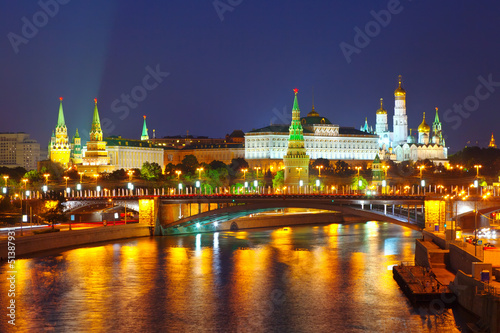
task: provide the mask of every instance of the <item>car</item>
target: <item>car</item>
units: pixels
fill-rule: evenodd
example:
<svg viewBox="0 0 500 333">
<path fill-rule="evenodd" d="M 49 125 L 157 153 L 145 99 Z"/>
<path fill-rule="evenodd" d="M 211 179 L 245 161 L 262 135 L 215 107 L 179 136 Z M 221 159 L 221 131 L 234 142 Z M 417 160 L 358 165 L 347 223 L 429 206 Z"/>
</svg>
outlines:
<svg viewBox="0 0 500 333">
<path fill-rule="evenodd" d="M 483 247 L 485 248 L 483 249 L 492 249 L 496 248 L 495 245 L 494 245 L 491 243 L 485 243 Z"/>
<path fill-rule="evenodd" d="M 474 238 L 473 236 L 467 236 L 466 238 L 465 236 L 465 241 L 468 243 L 472 244 L 472 242 Z"/>
</svg>

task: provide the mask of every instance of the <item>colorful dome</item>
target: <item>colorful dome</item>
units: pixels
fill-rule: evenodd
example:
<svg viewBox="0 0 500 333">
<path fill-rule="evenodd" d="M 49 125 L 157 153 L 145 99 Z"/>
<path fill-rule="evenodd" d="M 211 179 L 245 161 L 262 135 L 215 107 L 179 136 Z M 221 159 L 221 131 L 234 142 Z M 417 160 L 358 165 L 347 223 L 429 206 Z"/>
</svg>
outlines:
<svg viewBox="0 0 500 333">
<path fill-rule="evenodd" d="M 387 114 L 387 112 L 383 107 L 383 98 L 381 98 L 380 101 L 380 109 L 377 110 L 376 114 Z"/>
<path fill-rule="evenodd" d="M 425 111 L 423 114 L 423 120 L 421 124 L 420 124 L 418 128 L 418 132 L 430 132 L 430 127 L 425 121 Z"/>
<path fill-rule="evenodd" d="M 399 97 L 404 97 L 406 96 L 406 92 L 402 87 L 402 77 L 403 76 L 399 75 L 399 84 L 394 93 L 395 97 L 401 96 Z"/>
</svg>

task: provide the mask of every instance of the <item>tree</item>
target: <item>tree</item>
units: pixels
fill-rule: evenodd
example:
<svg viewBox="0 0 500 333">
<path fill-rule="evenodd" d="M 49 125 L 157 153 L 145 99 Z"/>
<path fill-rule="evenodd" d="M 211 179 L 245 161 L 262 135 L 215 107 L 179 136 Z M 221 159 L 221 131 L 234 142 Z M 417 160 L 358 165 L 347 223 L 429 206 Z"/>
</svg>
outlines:
<svg viewBox="0 0 500 333">
<path fill-rule="evenodd" d="M 210 168 L 215 169 L 213 170 L 223 169 L 227 169 L 227 165 L 221 161 L 217 160 L 214 160 L 209 164 Z"/>
<path fill-rule="evenodd" d="M 368 185 L 368 183 L 366 179 L 364 177 L 360 176 L 353 176 L 351 182 L 351 187 L 355 190 L 361 190 L 365 189 Z M 359 184 L 359 180 L 361 180 L 362 185 L 360 187 Z"/>
<path fill-rule="evenodd" d="M 197 168 L 199 167 L 199 163 L 197 159 L 194 155 L 186 155 L 183 159 L 181 163 L 186 169 L 187 172 L 193 174 L 195 173 Z"/>
<path fill-rule="evenodd" d="M 52 229 L 54 229 L 54 223 L 59 222 L 65 222 L 69 219 L 63 211 L 63 207 L 61 203 L 61 200 L 53 200 L 51 201 L 46 201 L 46 206 L 47 210 L 43 213 L 42 212 L 41 217 L 50 223 L 51 223 Z"/>
<path fill-rule="evenodd" d="M 349 169 L 349 164 L 344 161 L 339 160 L 339 161 L 336 162 L 334 168 L 334 173 L 340 176 L 344 176 L 353 173 L 353 171 Z"/>
<path fill-rule="evenodd" d="M 141 176 L 146 179 L 149 180 L 158 180 L 161 175 L 162 170 L 159 164 L 155 162 L 151 163 L 147 162 L 145 162 L 142 167 L 140 171 Z"/>
<path fill-rule="evenodd" d="M 231 162 L 228 167 L 230 176 L 235 177 L 241 169 L 248 169 L 249 167 L 249 165 L 247 161 L 243 158 L 235 158 L 231 160 Z"/>
<path fill-rule="evenodd" d="M 111 180 L 115 180 L 119 181 L 126 180 L 128 179 L 128 175 L 126 171 L 123 169 L 119 169 L 112 172 L 108 175 L 108 179 Z"/>
<path fill-rule="evenodd" d="M 318 168 L 316 167 L 320 167 L 322 172 L 326 174 L 330 173 L 331 171 L 331 165 L 329 160 L 327 159 L 322 158 L 318 158 L 311 164 L 311 168 L 314 174 L 315 173 L 319 174 Z"/>
<path fill-rule="evenodd" d="M 40 181 L 42 177 L 40 173 L 36 170 L 32 170 L 26 173 L 25 173 L 23 178 L 27 178 L 30 182 L 36 182 Z"/>
<path fill-rule="evenodd" d="M 283 187 L 284 183 L 284 170 L 279 170 L 273 178 L 272 181 L 274 190 L 275 189 L 277 189 Z"/>
</svg>

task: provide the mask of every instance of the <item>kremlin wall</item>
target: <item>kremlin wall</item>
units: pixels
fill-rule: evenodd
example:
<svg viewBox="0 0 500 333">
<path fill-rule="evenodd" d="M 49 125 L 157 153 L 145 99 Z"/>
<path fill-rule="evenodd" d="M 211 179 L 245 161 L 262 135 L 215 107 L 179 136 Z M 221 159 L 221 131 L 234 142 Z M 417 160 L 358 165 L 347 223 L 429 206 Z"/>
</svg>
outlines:
<svg viewBox="0 0 500 333">
<path fill-rule="evenodd" d="M 409 133 L 406 110 L 406 93 L 399 75 L 398 85 L 394 93 L 395 99 L 393 122 L 393 130 L 389 132 L 388 117 L 381 98 L 379 109 L 375 111 L 376 119 L 375 131 L 365 119 L 365 124 L 358 130 L 352 127 L 343 127 L 333 123 L 316 111 L 313 102 L 312 109 L 305 117 L 301 117 L 298 99 L 298 89 L 294 89 L 294 101 L 292 111 L 292 120 L 290 124 L 273 125 L 245 132 L 238 129 L 223 139 L 187 136 L 150 138 L 145 115 L 140 140 L 115 137 L 103 138 L 97 102 L 95 98 L 89 141 L 83 144 L 77 129 L 73 138 L 69 140 L 63 109 L 63 98 L 60 101 L 57 124 L 52 134 L 48 149 L 48 158 L 67 167 L 74 166 L 86 175 L 113 171 L 119 169 L 141 168 L 144 162 L 157 163 L 163 168 L 170 163 L 178 165 L 186 155 L 194 155 L 200 163 L 209 163 L 216 160 L 229 164 L 234 158 L 244 158 L 251 168 L 258 167 L 264 172 L 285 169 L 285 184 L 296 185 L 307 182 L 309 165 L 313 161 L 320 158 L 334 161 L 341 160 L 354 164 L 381 162 L 388 160 L 398 162 L 428 159 L 437 165 L 446 163 L 448 155 L 437 107 L 432 128 L 426 122 L 425 112 L 422 112 L 422 122 L 418 127 L 418 139 Z"/>
</svg>

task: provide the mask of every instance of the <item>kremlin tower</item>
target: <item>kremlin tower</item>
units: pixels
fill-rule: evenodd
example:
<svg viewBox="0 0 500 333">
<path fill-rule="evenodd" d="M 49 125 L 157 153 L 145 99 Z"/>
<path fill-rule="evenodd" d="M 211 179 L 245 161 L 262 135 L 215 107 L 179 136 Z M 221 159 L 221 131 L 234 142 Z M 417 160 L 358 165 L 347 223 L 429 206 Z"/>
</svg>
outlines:
<svg viewBox="0 0 500 333">
<path fill-rule="evenodd" d="M 288 146 L 286 154 L 283 158 L 284 168 L 284 183 L 288 186 L 299 186 L 301 179 L 304 185 L 308 185 L 309 173 L 309 157 L 306 153 L 303 134 L 303 129 L 301 124 L 299 107 L 297 97 L 298 89 L 294 89 L 295 94 L 292 112 L 292 120 L 289 129 L 289 135 Z"/>
<path fill-rule="evenodd" d="M 97 99 L 93 99 L 95 103 L 92 123 L 90 133 L 90 139 L 87 143 L 87 149 L 83 158 L 83 164 L 78 166 L 78 171 L 82 171 L 86 174 L 90 174 L 113 171 L 114 166 L 110 165 L 110 159 L 106 147 L 107 142 L 103 140 L 103 134 L 100 123 L 100 119 L 97 106 Z"/>
<path fill-rule="evenodd" d="M 82 164 L 83 160 L 82 159 L 82 150 L 81 139 L 78 132 L 77 128 L 76 131 L 75 135 L 72 139 L 71 146 L 71 159 L 74 165 L 75 164 Z"/>
<path fill-rule="evenodd" d="M 436 106 L 435 110 L 436 110 L 434 123 L 433 123 L 432 127 L 433 137 L 433 141 L 432 143 L 445 146 L 445 142 L 442 133 L 442 125 L 439 119 L 438 113 L 438 109 Z"/>
<path fill-rule="evenodd" d="M 393 122 L 393 141 L 395 145 L 407 142 L 408 130 L 406 110 L 406 91 L 402 87 L 402 77 L 403 76 L 399 75 L 399 84 L 397 88 L 394 93 L 395 98 L 395 102 Z"/>
<path fill-rule="evenodd" d="M 63 98 L 60 96 L 60 102 L 58 118 L 57 125 L 55 129 L 52 134 L 51 141 L 48 148 L 49 153 L 48 156 L 52 162 L 60 163 L 65 167 L 67 167 L 70 161 L 71 150 L 69 144 L 68 138 L 67 129 L 65 122 L 62 103 Z"/>
</svg>

